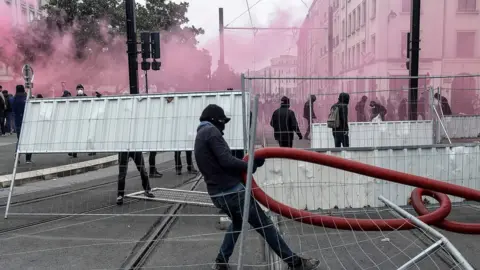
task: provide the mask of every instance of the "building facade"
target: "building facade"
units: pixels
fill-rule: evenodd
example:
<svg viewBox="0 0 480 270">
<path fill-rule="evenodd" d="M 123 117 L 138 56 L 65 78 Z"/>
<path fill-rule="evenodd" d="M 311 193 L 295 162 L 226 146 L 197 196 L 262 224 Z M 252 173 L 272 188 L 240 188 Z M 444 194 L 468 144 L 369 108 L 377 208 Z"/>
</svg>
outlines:
<svg viewBox="0 0 480 270">
<path fill-rule="evenodd" d="M 264 94 L 272 96 L 281 95 L 292 95 L 296 92 L 297 86 L 297 82 L 292 79 L 275 79 L 273 78 L 292 77 L 297 77 L 297 57 L 289 55 L 283 55 L 271 59 L 268 67 L 262 69 L 255 72 L 255 76 L 260 77 L 269 77 L 274 79 L 262 80 L 253 80 L 252 83 L 254 83 L 255 91 L 260 94 Z"/>
<path fill-rule="evenodd" d="M 2 24 L 11 24 L 12 29 L 14 27 L 25 25 L 32 22 L 40 16 L 41 12 L 40 7 L 46 4 L 48 0 L 0 0 L 0 9 L 2 12 Z M 5 64 L 0 62 L 0 82 L 4 83 L 9 82 L 13 79 L 12 74 L 13 71 L 8 68 Z M 11 27 L 6 25 L 2 25 L 2 27 Z"/>
<path fill-rule="evenodd" d="M 298 50 L 299 74 L 303 76 L 327 76 L 328 70 L 323 67 L 328 67 L 328 36 L 325 31 L 323 35 L 318 35 L 318 30 L 310 30 L 328 23 L 328 10 L 331 5 L 333 12 L 332 28 L 333 32 L 333 75 L 340 77 L 366 77 L 370 76 L 389 77 L 389 79 L 341 80 L 335 81 L 331 84 L 327 81 L 320 81 L 302 91 L 347 91 L 351 93 L 364 93 L 372 99 L 405 98 L 408 87 L 408 80 L 393 78 L 397 76 L 408 76 L 407 63 L 407 33 L 410 29 L 410 18 L 411 0 L 318 0 L 314 1 L 304 22 L 297 46 Z M 463 75 L 480 73 L 480 17 L 479 10 L 480 0 L 423 0 L 421 14 L 420 75 Z M 469 77 L 466 78 L 421 80 L 420 89 L 426 89 L 428 85 L 440 87 L 443 95 L 450 99 L 454 112 L 471 114 L 471 100 L 477 99 L 477 91 L 466 91 L 479 88 L 479 78 Z"/>
</svg>

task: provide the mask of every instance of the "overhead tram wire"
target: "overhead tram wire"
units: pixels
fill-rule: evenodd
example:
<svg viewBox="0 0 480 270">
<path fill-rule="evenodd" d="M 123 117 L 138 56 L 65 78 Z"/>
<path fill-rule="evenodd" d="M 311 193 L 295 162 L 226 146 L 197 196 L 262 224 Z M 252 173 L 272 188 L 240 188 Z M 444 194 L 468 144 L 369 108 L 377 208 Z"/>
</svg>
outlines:
<svg viewBox="0 0 480 270">
<path fill-rule="evenodd" d="M 225 28 L 232 24 L 233 23 L 238 19 L 248 12 L 249 13 L 251 9 L 264 0 L 258 0 L 256 3 L 251 6 L 246 10 L 236 17 L 231 21 L 227 24 L 226 23 Z M 247 5 L 248 7 L 248 2 Z"/>
</svg>

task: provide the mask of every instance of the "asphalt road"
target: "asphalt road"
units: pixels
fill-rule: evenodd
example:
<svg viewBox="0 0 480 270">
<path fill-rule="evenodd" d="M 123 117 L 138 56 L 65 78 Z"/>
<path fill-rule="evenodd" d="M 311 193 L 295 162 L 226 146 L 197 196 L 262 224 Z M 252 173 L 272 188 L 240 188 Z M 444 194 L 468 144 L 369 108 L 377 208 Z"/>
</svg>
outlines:
<svg viewBox="0 0 480 270">
<path fill-rule="evenodd" d="M 101 153 L 94 156 L 89 156 L 86 154 L 78 154 L 78 158 L 73 158 L 65 154 L 33 154 L 32 159 L 33 163 L 29 164 L 25 164 L 25 156 L 21 154 L 20 161 L 17 167 L 17 172 L 24 172 L 60 166 L 81 162 L 104 157 L 112 154 Z M 12 174 L 15 159 L 16 139 L 16 135 L 14 134 L 7 137 L 0 137 L 0 175 Z"/>
</svg>

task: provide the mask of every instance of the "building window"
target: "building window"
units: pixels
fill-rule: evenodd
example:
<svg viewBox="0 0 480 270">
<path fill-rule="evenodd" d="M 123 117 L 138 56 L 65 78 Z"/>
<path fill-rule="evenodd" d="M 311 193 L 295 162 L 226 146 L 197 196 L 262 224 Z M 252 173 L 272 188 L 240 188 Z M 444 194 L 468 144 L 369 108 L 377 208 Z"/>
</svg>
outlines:
<svg viewBox="0 0 480 270">
<path fill-rule="evenodd" d="M 476 11 L 476 4 L 477 0 L 458 0 L 458 11 Z"/>
<path fill-rule="evenodd" d="M 357 30 L 359 30 L 361 25 L 361 6 L 360 4 L 357 8 Z"/>
<path fill-rule="evenodd" d="M 350 13 L 348 17 L 348 21 L 347 23 L 348 27 L 347 32 L 348 32 L 348 36 L 350 36 L 352 31 L 351 29 L 352 29 L 351 25 L 352 21 L 352 17 Z"/>
<path fill-rule="evenodd" d="M 402 12 L 410 12 L 411 10 L 411 0 L 402 0 Z"/>
<path fill-rule="evenodd" d="M 365 55 L 366 51 L 366 41 L 364 41 L 366 40 L 362 41 L 362 54 Z"/>
<path fill-rule="evenodd" d="M 407 57 L 407 50 L 408 46 L 407 41 L 407 37 L 408 33 L 406 32 L 402 32 L 401 35 L 401 53 L 400 51 L 401 58 L 406 59 Z"/>
<path fill-rule="evenodd" d="M 360 48 L 360 44 L 358 44 L 356 45 L 357 53 L 356 55 L 357 59 L 357 65 L 361 65 L 361 57 Z"/>
<path fill-rule="evenodd" d="M 345 30 L 346 32 L 345 25 L 345 20 L 342 20 L 342 28 L 341 32 L 342 30 L 341 36 L 341 40 L 343 41 L 346 35 L 346 34 Z"/>
<path fill-rule="evenodd" d="M 376 4 L 377 1 L 375 0 L 371 0 L 371 11 L 370 18 L 373 19 L 376 17 L 376 6 L 377 2 Z"/>
<path fill-rule="evenodd" d="M 366 0 L 364 0 L 362 3 L 362 17 L 361 26 L 364 26 L 366 21 L 367 13 L 366 4 Z"/>
<path fill-rule="evenodd" d="M 456 56 L 462 58 L 467 58 L 474 57 L 475 55 L 475 32 L 469 32 L 465 31 L 465 32 L 461 31 L 463 32 L 457 32 L 456 52 Z"/>
<path fill-rule="evenodd" d="M 352 49 L 352 67 L 356 67 L 357 65 L 357 61 L 354 60 L 356 60 L 355 55 L 355 46 L 353 46 Z"/>
<path fill-rule="evenodd" d="M 376 38 L 374 34 L 373 36 L 372 34 L 370 43 L 371 53 L 374 54 L 376 53 Z"/>
<path fill-rule="evenodd" d="M 352 18 L 353 22 L 352 23 L 352 34 L 354 34 L 356 29 L 357 29 L 357 25 L 356 27 L 357 21 L 356 10 L 353 10 L 352 15 L 353 13 Z"/>
</svg>

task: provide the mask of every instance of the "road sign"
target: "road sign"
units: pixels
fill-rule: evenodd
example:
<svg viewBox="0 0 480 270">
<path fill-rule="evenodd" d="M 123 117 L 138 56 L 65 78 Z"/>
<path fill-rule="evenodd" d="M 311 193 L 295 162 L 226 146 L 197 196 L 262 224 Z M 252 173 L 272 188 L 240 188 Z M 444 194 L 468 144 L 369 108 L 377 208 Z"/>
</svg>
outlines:
<svg viewBox="0 0 480 270">
<path fill-rule="evenodd" d="M 25 82 L 30 83 L 32 83 L 34 78 L 34 73 L 33 69 L 30 65 L 26 64 L 25 64 L 22 69 L 22 72 Z"/>
</svg>

